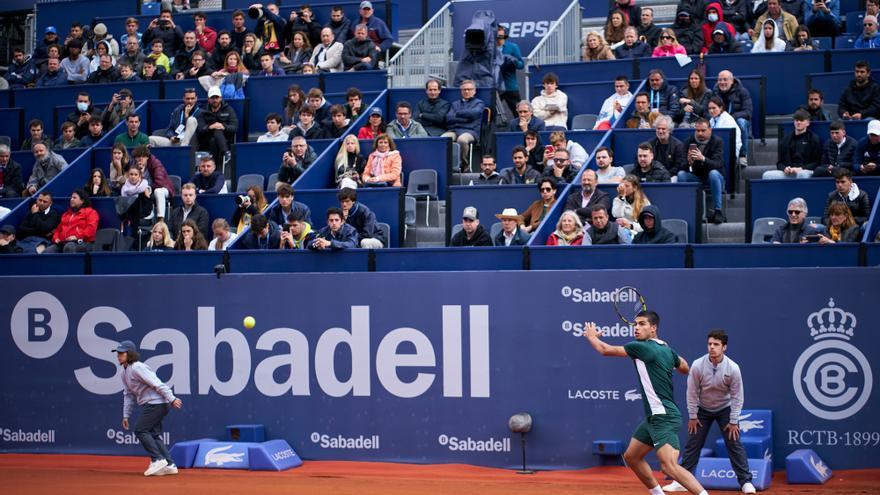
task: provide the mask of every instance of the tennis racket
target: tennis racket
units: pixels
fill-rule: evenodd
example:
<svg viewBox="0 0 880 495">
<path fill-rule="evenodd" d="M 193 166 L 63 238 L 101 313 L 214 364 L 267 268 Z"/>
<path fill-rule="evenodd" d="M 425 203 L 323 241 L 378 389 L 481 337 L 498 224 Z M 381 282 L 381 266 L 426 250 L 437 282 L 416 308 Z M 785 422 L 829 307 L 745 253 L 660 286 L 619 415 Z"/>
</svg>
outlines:
<svg viewBox="0 0 880 495">
<path fill-rule="evenodd" d="M 646 300 L 636 288 L 629 286 L 625 286 L 620 288 L 612 298 L 613 305 L 616 312 L 621 320 L 629 325 L 635 325 L 635 318 L 641 312 L 647 310 Z"/>
</svg>

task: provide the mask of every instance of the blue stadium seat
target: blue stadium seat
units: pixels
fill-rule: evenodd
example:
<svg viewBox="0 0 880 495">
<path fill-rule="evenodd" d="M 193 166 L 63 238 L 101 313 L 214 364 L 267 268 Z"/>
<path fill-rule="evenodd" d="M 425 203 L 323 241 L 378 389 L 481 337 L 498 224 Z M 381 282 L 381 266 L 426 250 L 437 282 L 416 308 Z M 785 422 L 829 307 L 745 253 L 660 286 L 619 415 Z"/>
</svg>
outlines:
<svg viewBox="0 0 880 495">
<path fill-rule="evenodd" d="M 834 45 L 834 50 L 849 49 L 854 48 L 854 44 L 858 36 L 852 35 L 843 35 L 835 38 Z"/>
<path fill-rule="evenodd" d="M 759 218 L 754 221 L 751 243 L 754 244 L 764 244 L 769 243 L 774 233 L 779 226 L 787 223 L 784 219 L 776 217 L 765 217 L 763 218 Z"/>
<path fill-rule="evenodd" d="M 865 15 L 865 11 L 853 11 L 847 13 L 846 16 L 845 33 L 850 34 L 860 34 L 863 30 L 863 20 Z"/>
<path fill-rule="evenodd" d="M 256 185 L 262 188 L 264 185 L 264 179 L 263 175 L 259 174 L 246 174 L 239 177 L 237 182 L 236 193 L 245 193 L 249 187 Z"/>
<path fill-rule="evenodd" d="M 685 244 L 688 243 L 688 222 L 682 219 L 666 219 L 662 221 L 662 226 L 674 233 L 676 237 L 676 242 Z"/>
</svg>

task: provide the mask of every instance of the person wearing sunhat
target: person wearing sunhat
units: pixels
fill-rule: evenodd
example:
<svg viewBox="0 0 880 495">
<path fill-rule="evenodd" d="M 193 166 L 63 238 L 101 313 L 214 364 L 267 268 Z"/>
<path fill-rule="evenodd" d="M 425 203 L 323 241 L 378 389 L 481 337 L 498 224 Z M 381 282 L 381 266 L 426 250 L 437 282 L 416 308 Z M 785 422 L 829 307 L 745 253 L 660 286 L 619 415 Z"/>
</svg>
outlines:
<svg viewBox="0 0 880 495">
<path fill-rule="evenodd" d="M 118 362 L 123 368 L 122 376 L 124 401 L 122 427 L 129 430 L 131 414 L 136 404 L 142 408 L 133 430 L 141 444 L 151 457 L 151 462 L 144 474 L 146 476 L 176 475 L 178 471 L 161 436 L 163 420 L 172 407 L 179 410 L 182 406 L 182 401 L 176 397 L 170 388 L 160 380 L 152 369 L 140 360 L 136 345 L 130 339 L 119 343 L 113 350 L 117 355 Z"/>
<path fill-rule="evenodd" d="M 529 239 L 529 235 L 519 226 L 523 223 L 523 216 L 518 214 L 516 208 L 506 208 L 499 214 L 495 214 L 496 218 L 500 219 L 502 224 L 502 230 L 494 237 L 493 242 L 495 246 L 519 246 L 526 245 Z"/>
<path fill-rule="evenodd" d="M 477 209 L 471 205 L 463 209 L 462 220 L 462 229 L 451 238 L 450 247 L 490 246 L 492 246 L 492 240 L 489 234 L 481 224 L 480 226 L 479 215 Z"/>
</svg>

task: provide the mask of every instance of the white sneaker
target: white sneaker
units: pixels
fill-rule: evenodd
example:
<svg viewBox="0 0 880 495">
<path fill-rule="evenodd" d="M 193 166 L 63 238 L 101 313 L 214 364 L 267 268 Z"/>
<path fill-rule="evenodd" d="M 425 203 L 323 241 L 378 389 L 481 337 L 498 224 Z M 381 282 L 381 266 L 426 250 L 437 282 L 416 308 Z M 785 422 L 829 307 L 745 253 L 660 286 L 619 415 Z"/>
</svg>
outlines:
<svg viewBox="0 0 880 495">
<path fill-rule="evenodd" d="M 748 494 L 752 494 L 756 493 L 756 489 L 752 483 L 751 482 L 747 482 L 742 485 L 741 489 L 742 493 Z"/>
<path fill-rule="evenodd" d="M 167 460 L 162 459 L 155 461 L 151 462 L 147 469 L 144 473 L 144 476 L 151 476 L 155 475 L 160 471 L 165 468 L 168 464 Z"/>
<path fill-rule="evenodd" d="M 154 475 L 159 476 L 170 475 L 174 475 L 178 474 L 178 469 L 175 464 L 169 464 Z"/>
<path fill-rule="evenodd" d="M 663 487 L 662 486 L 662 490 L 666 492 L 687 492 L 688 490 L 683 486 L 676 481 L 673 482 Z"/>
</svg>

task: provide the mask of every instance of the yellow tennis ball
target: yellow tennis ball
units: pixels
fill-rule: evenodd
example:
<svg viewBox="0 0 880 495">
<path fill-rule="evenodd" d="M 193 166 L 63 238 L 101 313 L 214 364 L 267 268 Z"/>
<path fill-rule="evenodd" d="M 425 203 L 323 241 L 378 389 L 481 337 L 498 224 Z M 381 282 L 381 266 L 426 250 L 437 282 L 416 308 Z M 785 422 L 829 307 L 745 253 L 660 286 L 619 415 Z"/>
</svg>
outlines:
<svg viewBox="0 0 880 495">
<path fill-rule="evenodd" d="M 248 316 L 244 318 L 243 323 L 245 328 L 250 329 L 254 328 L 256 322 L 255 321 L 254 317 L 250 316 Z"/>
</svg>

